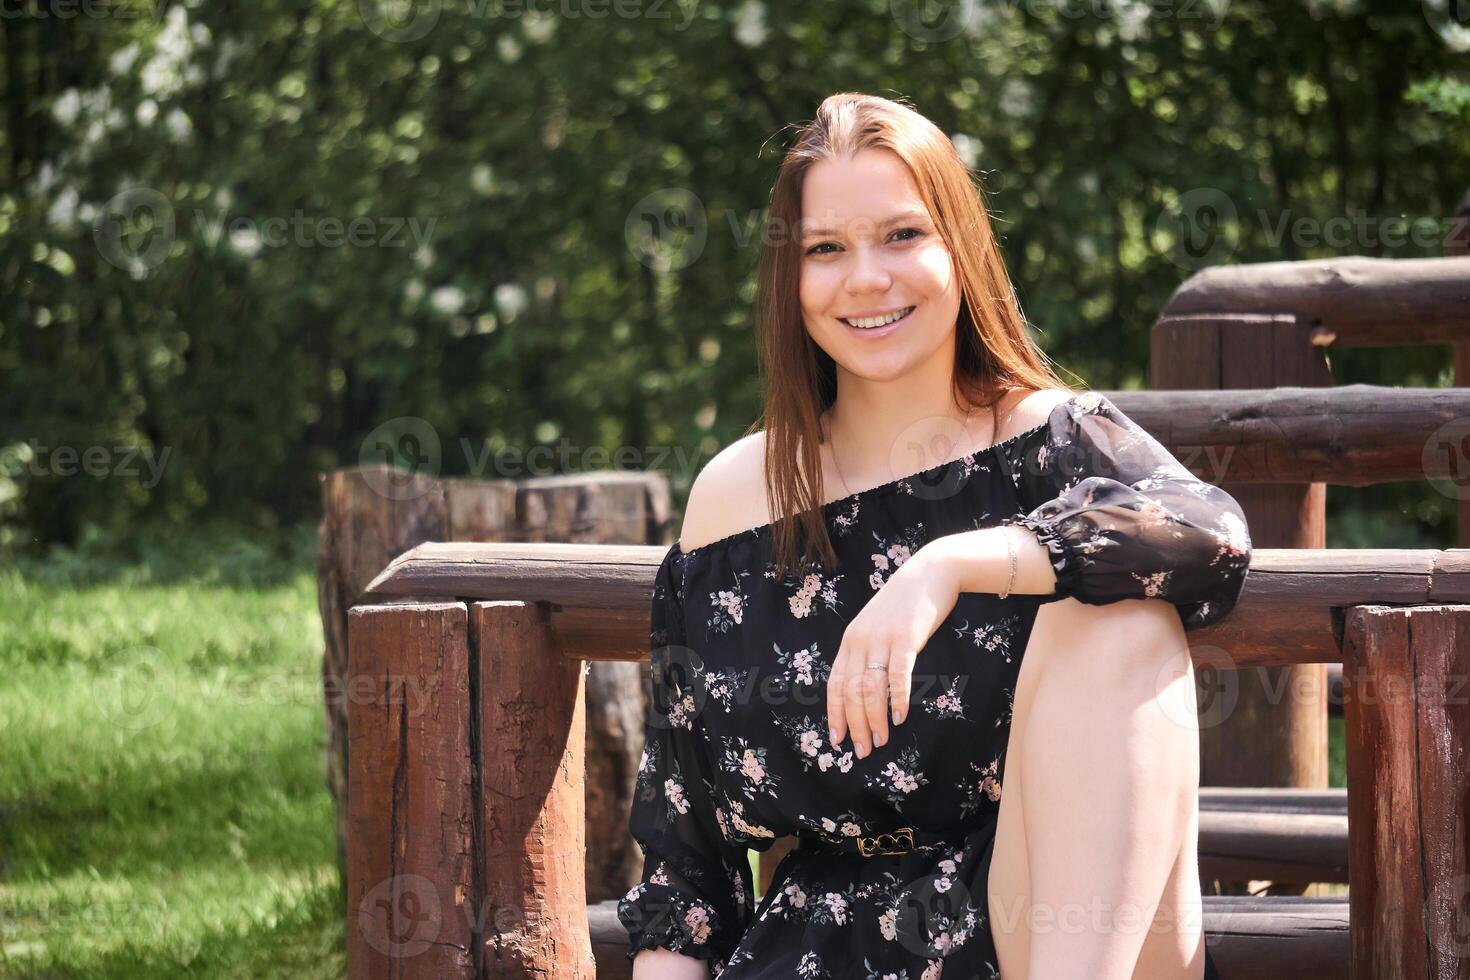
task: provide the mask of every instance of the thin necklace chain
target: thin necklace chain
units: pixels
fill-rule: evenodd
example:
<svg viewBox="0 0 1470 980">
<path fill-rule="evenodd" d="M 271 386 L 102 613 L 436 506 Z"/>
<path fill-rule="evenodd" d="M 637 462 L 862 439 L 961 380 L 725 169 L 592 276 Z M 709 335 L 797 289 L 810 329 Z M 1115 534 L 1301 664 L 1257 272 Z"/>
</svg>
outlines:
<svg viewBox="0 0 1470 980">
<path fill-rule="evenodd" d="M 830 416 L 827 436 L 830 454 L 844 491 L 845 495 L 850 498 L 853 494 L 844 476 L 837 458 L 835 447 L 835 442 L 832 438 L 832 433 L 830 427 Z M 972 408 L 965 416 L 963 427 L 964 435 L 969 436 L 969 423 L 976 409 Z"/>
</svg>

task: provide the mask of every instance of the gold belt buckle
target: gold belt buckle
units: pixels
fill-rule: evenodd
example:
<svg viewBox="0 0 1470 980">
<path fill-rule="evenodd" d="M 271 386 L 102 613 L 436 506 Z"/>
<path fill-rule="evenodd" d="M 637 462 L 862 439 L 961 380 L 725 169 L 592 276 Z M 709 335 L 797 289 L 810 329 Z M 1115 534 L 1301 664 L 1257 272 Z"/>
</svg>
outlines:
<svg viewBox="0 0 1470 980">
<path fill-rule="evenodd" d="M 865 857 L 881 854 L 901 854 L 908 853 L 914 845 L 912 828 L 904 827 L 892 833 L 882 833 L 872 836 L 858 836 L 857 841 L 860 854 Z"/>
</svg>

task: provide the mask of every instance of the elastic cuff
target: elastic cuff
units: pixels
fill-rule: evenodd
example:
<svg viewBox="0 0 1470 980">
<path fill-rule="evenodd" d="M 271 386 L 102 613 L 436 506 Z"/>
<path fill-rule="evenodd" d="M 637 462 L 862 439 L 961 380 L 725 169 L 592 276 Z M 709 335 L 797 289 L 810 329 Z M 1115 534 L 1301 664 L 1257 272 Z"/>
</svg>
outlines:
<svg viewBox="0 0 1470 980">
<path fill-rule="evenodd" d="M 1047 551 L 1056 579 L 1055 590 L 1052 595 L 1043 597 L 1041 601 L 1046 602 L 1073 596 L 1080 597 L 1082 592 L 1083 578 L 1081 567 L 1081 557 L 1075 552 L 1070 541 L 1053 524 L 1031 514 L 1006 518 L 1001 524 L 1020 526 L 1030 529 Z"/>
<path fill-rule="evenodd" d="M 619 903 L 617 913 L 620 922 L 629 933 L 629 945 L 625 954 L 630 961 L 643 949 L 663 948 L 699 960 L 721 962 L 729 955 L 723 926 L 717 914 L 702 903 L 693 902 L 687 896 L 666 893 L 663 899 L 651 895 L 646 887 L 632 898 L 625 896 Z M 700 942 L 694 932 L 684 921 L 685 914 L 696 905 L 707 912 L 709 933 Z"/>
</svg>

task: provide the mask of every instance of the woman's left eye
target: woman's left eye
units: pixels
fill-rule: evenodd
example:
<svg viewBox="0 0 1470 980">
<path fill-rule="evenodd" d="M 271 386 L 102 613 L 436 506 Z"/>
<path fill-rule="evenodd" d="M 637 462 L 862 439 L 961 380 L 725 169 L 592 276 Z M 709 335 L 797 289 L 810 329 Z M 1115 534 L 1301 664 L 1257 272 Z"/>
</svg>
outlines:
<svg viewBox="0 0 1470 980">
<path fill-rule="evenodd" d="M 915 238 L 924 236 L 921 230 L 914 228 L 903 228 L 905 229 L 900 229 L 893 234 L 900 235 L 907 232 L 913 234 Z M 913 238 L 903 239 L 909 241 L 915 240 Z"/>
</svg>

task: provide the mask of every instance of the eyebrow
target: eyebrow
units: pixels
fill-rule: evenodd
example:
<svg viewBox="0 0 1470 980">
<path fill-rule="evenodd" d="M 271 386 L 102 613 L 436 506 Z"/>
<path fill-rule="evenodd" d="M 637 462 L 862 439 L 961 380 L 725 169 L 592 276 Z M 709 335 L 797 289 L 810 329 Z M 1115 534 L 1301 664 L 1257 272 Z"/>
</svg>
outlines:
<svg viewBox="0 0 1470 980">
<path fill-rule="evenodd" d="M 877 227 L 881 229 L 904 222 L 919 222 L 926 223 L 930 220 L 927 212 L 915 209 L 909 209 L 893 215 L 879 223 Z M 810 226 L 803 224 L 802 233 L 803 238 L 836 234 L 827 226 Z"/>
</svg>

